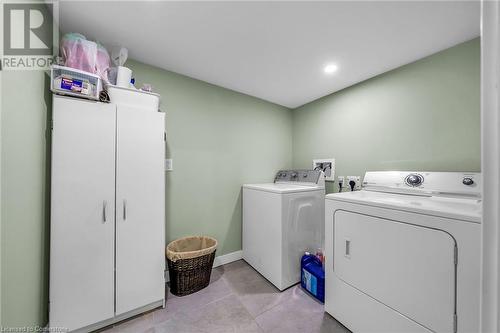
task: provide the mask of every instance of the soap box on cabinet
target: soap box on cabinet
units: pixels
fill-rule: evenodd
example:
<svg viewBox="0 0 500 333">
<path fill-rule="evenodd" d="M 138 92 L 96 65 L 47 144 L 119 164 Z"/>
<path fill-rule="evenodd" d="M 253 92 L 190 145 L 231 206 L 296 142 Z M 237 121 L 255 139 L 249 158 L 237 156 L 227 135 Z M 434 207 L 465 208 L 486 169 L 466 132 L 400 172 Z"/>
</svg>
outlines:
<svg viewBox="0 0 500 333">
<path fill-rule="evenodd" d="M 102 83 L 101 78 L 97 75 L 80 70 L 68 67 L 53 65 L 51 68 L 51 91 L 58 94 L 80 97 L 95 100 L 99 100 L 99 94 L 102 89 Z"/>
<path fill-rule="evenodd" d="M 110 103 L 132 106 L 140 108 L 146 110 L 157 111 L 159 110 L 160 96 L 159 94 L 144 91 L 131 88 L 120 87 L 112 84 L 107 84 L 106 89 L 110 98 Z"/>
</svg>

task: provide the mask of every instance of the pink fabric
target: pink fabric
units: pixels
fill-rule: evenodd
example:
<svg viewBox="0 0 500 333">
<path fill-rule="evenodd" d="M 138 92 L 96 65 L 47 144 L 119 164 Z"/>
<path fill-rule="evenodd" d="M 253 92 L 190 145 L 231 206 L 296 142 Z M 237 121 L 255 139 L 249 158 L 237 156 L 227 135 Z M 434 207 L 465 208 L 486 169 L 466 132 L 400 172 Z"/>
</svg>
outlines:
<svg viewBox="0 0 500 333">
<path fill-rule="evenodd" d="M 77 33 L 68 33 L 63 36 L 61 40 L 61 54 L 63 58 L 65 66 L 88 72 L 94 74 L 98 74 L 104 81 L 108 82 L 108 72 L 110 65 L 110 57 L 106 49 L 101 45 L 99 45 L 95 42 L 87 40 L 85 36 Z"/>
<path fill-rule="evenodd" d="M 92 73 L 96 73 L 96 64 L 97 44 L 94 42 L 86 40 L 84 35 L 72 33 L 70 34 L 66 34 L 61 40 L 61 53 L 65 62 L 65 66 L 81 70 Z"/>
</svg>

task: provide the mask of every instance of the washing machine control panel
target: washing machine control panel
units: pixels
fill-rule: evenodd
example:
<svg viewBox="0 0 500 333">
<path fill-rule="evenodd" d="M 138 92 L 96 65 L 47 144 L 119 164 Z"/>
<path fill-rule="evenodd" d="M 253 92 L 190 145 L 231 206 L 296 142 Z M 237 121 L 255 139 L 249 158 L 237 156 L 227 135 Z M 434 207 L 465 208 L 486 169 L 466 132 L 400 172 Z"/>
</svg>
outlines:
<svg viewBox="0 0 500 333">
<path fill-rule="evenodd" d="M 316 170 L 281 170 L 277 172 L 274 182 L 285 182 L 310 183 L 317 184 L 319 179 L 320 173 L 322 171 Z"/>
</svg>

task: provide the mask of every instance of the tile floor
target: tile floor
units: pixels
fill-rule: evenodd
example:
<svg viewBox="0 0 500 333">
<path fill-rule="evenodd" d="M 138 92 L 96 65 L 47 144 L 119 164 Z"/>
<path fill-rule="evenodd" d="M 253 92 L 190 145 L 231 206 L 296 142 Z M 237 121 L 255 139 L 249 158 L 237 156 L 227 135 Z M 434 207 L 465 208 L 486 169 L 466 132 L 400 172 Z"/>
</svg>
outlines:
<svg viewBox="0 0 500 333">
<path fill-rule="evenodd" d="M 332 317 L 324 312 L 323 305 L 308 295 L 297 285 L 281 292 L 246 263 L 241 260 L 214 269 L 212 273 L 211 284 L 206 288 L 194 294 L 182 297 L 176 297 L 168 292 L 166 309 L 158 309 L 108 328 L 102 332 L 111 333 L 220 333 L 232 332 L 237 333 L 265 333 L 269 332 L 278 333 L 311 333 L 316 332 L 343 333 L 350 332 Z"/>
</svg>

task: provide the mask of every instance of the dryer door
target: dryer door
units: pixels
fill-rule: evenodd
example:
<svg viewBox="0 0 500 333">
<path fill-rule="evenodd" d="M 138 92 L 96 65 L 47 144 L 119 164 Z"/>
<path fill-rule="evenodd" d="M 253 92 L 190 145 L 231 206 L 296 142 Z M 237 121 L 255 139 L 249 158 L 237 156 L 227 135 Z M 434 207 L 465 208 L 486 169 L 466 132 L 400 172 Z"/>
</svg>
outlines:
<svg viewBox="0 0 500 333">
<path fill-rule="evenodd" d="M 335 214 L 334 259 L 334 272 L 341 280 L 414 321 L 435 332 L 454 332 L 455 298 L 455 279 L 456 275 L 455 256 L 456 241 L 447 233 L 443 231 L 370 216 L 338 210 Z"/>
</svg>

